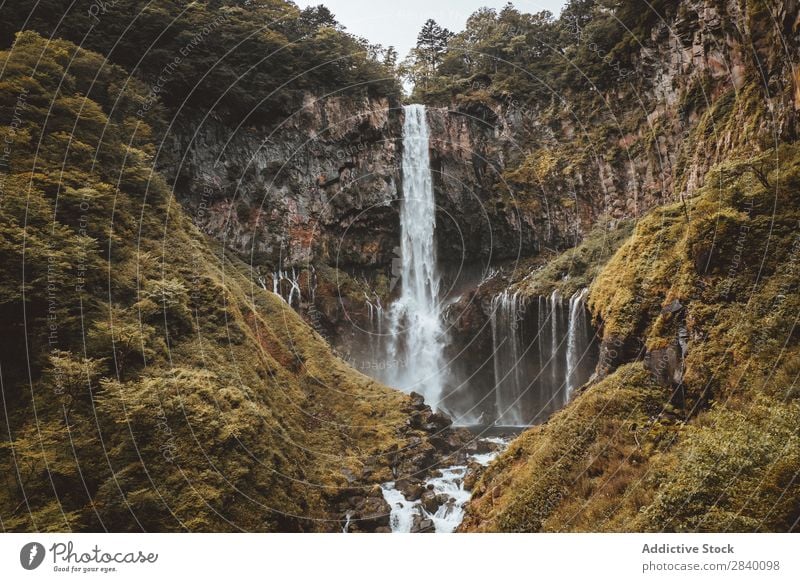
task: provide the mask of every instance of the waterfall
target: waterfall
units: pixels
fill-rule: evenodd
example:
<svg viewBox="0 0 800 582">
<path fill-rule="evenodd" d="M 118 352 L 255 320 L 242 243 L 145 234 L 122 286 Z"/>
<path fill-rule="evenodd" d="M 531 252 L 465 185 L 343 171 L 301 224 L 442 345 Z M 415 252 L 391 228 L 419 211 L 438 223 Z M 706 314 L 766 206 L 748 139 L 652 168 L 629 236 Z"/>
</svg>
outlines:
<svg viewBox="0 0 800 582">
<path fill-rule="evenodd" d="M 425 107 L 421 105 L 409 105 L 404 108 L 402 171 L 403 175 L 403 195 L 400 212 L 401 232 L 401 293 L 389 311 L 390 333 L 388 349 L 390 358 L 397 358 L 397 365 L 392 366 L 388 382 L 404 390 L 420 392 L 431 407 L 437 407 L 442 396 L 445 363 L 443 355 L 444 339 L 439 292 L 440 280 L 436 264 L 435 241 L 435 205 L 429 155 L 429 135 Z"/>
<path fill-rule="evenodd" d="M 374 303 L 370 298 L 368 294 L 364 292 L 365 301 L 368 311 L 368 319 L 373 331 L 376 331 L 379 335 L 382 331 L 383 307 L 381 303 L 380 298 L 375 292 L 374 295 Z"/>
<path fill-rule="evenodd" d="M 493 298 L 490 322 L 492 334 L 496 413 L 495 424 L 509 426 L 518 426 L 526 424 L 522 411 L 521 400 L 524 395 L 527 383 L 523 373 L 523 356 L 521 322 L 525 307 L 518 293 L 511 293 L 507 290 Z"/>
<path fill-rule="evenodd" d="M 367 307 L 369 323 L 370 328 L 366 331 L 370 335 L 369 342 L 369 347 L 371 362 L 377 366 L 379 366 L 376 370 L 376 376 L 382 378 L 386 373 L 383 331 L 384 310 L 379 296 L 373 292 L 374 301 L 370 299 L 370 296 L 364 291 L 365 303 Z M 385 365 L 380 366 L 381 362 Z"/>
<path fill-rule="evenodd" d="M 560 379 L 558 367 L 558 353 L 560 344 L 559 327 L 558 323 L 559 315 L 560 298 L 558 291 L 554 290 L 551 295 L 549 300 L 550 310 L 550 323 L 551 327 L 550 346 L 550 356 L 549 361 L 551 369 L 551 377 L 555 387 L 560 383 Z"/>
<path fill-rule="evenodd" d="M 598 353 L 586 307 L 587 289 L 581 289 L 567 300 L 558 293 L 527 299 L 522 294 L 503 291 L 492 298 L 489 320 L 493 351 L 492 357 L 495 398 L 495 425 L 515 426 L 542 422 L 567 402 L 575 389 L 587 381 L 596 365 Z"/>
<path fill-rule="evenodd" d="M 273 280 L 273 293 L 285 300 L 291 307 L 299 307 L 302 301 L 302 297 L 300 284 L 299 275 L 293 266 L 290 272 L 279 269 L 274 272 L 272 276 Z M 282 282 L 287 282 L 289 285 L 288 297 L 284 297 L 282 287 Z M 266 288 L 264 282 L 262 282 L 262 287 Z"/>
<path fill-rule="evenodd" d="M 587 334 L 587 327 L 585 301 L 589 290 L 584 288 L 573 294 L 569 302 L 569 316 L 567 342 L 566 365 L 566 397 L 568 401 L 572 392 L 582 381 L 578 376 L 578 369 L 582 356 L 581 349 Z"/>
</svg>

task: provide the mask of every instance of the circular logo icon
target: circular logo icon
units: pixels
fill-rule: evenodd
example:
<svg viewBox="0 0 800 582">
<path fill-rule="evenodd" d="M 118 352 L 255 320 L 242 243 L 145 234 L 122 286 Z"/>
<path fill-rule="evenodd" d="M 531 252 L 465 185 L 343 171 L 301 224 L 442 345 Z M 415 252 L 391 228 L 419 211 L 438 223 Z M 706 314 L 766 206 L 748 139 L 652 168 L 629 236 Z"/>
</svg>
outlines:
<svg viewBox="0 0 800 582">
<path fill-rule="evenodd" d="M 45 557 L 45 549 L 42 544 L 35 542 L 30 542 L 23 546 L 20 552 L 20 562 L 23 568 L 27 570 L 33 570 L 40 566 Z"/>
</svg>

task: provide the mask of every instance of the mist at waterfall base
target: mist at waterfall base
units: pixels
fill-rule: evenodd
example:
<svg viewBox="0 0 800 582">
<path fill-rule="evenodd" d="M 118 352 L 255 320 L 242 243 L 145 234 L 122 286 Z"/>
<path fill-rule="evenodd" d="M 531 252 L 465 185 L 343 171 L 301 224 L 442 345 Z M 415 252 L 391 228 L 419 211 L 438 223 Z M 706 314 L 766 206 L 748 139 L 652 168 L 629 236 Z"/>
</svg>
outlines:
<svg viewBox="0 0 800 582">
<path fill-rule="evenodd" d="M 399 288 L 391 305 L 383 306 L 377 297 L 364 296 L 370 327 L 364 358 L 381 364 L 362 370 L 396 389 L 420 393 L 431 407 L 447 412 L 457 425 L 481 427 L 494 426 L 522 427 L 543 422 L 568 401 L 576 389 L 589 379 L 597 362 L 598 350 L 586 305 L 587 290 L 583 289 L 568 298 L 555 293 L 543 298 L 506 290 L 495 294 L 485 310 L 487 323 L 470 338 L 459 332 L 457 300 L 487 278 L 488 265 L 439 265 L 436 254 L 436 206 L 429 150 L 430 138 L 424 105 L 407 105 L 404 110 L 402 167 L 403 183 L 400 211 Z"/>
</svg>

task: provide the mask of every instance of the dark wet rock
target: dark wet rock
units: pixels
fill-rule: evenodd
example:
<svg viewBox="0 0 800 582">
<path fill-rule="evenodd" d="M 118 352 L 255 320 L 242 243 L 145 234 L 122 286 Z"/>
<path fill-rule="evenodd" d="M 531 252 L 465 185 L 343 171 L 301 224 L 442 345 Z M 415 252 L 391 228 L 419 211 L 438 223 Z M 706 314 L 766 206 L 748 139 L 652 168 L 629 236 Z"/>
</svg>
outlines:
<svg viewBox="0 0 800 582">
<path fill-rule="evenodd" d="M 650 371 L 657 382 L 665 386 L 678 386 L 682 383 L 683 369 L 683 363 L 681 347 L 677 340 L 666 347 L 652 350 L 647 353 L 644 359 L 644 365 L 647 370 Z"/>
<path fill-rule="evenodd" d="M 402 493 L 405 498 L 409 501 L 415 501 L 421 498 L 422 495 L 425 490 L 425 484 L 421 480 L 410 478 L 404 478 L 396 481 L 395 484 L 395 488 Z"/>
<path fill-rule="evenodd" d="M 432 414 L 427 418 L 427 422 L 425 426 L 426 430 L 431 431 L 440 431 L 451 426 L 452 424 L 452 419 L 447 415 L 441 412 L 437 412 Z"/>
<path fill-rule="evenodd" d="M 682 304 L 679 300 L 675 299 L 666 306 L 662 308 L 661 313 L 665 315 L 668 314 L 673 314 L 678 312 L 682 310 L 684 306 Z"/>
<path fill-rule="evenodd" d="M 489 441 L 484 439 L 478 439 L 477 442 L 477 453 L 482 454 L 495 452 L 503 448 L 501 444 L 493 441 Z"/>
<path fill-rule="evenodd" d="M 415 392 L 411 392 L 409 395 L 411 402 L 411 408 L 418 410 L 422 410 L 426 407 L 423 396 Z"/>
<path fill-rule="evenodd" d="M 431 515 L 435 514 L 439 507 L 448 501 L 450 497 L 445 494 L 438 494 L 431 490 L 426 490 L 421 497 L 421 502 L 424 509 Z"/>
<path fill-rule="evenodd" d="M 463 449 L 460 449 L 455 451 L 446 457 L 441 461 L 441 466 L 445 466 L 462 465 L 466 463 L 468 457 L 468 453 Z"/>
<path fill-rule="evenodd" d="M 411 533 L 435 533 L 435 528 L 434 524 L 432 520 L 421 515 L 414 515 L 411 528 Z"/>
<path fill-rule="evenodd" d="M 485 467 L 475 461 L 470 461 L 467 465 L 467 470 L 464 479 L 464 488 L 470 492 L 473 488 L 477 481 L 485 470 Z"/>
<path fill-rule="evenodd" d="M 450 431 L 447 436 L 448 445 L 451 450 L 461 448 L 468 452 L 472 452 L 471 445 L 474 441 L 473 433 L 463 428 L 457 428 Z"/>
<path fill-rule="evenodd" d="M 453 429 L 447 429 L 437 430 L 429 439 L 430 443 L 441 453 L 446 454 L 458 451 L 463 451 L 469 455 L 477 451 L 477 446 L 474 442 L 474 436 L 467 429 L 459 428 Z"/>
<path fill-rule="evenodd" d="M 351 526 L 350 531 L 357 532 L 374 532 L 379 528 L 389 528 L 391 507 L 384 499 L 378 487 L 377 491 L 372 491 L 368 497 L 361 498 L 354 504 L 354 508 L 351 515 Z"/>
<path fill-rule="evenodd" d="M 430 416 L 431 412 L 429 407 L 425 406 L 424 408 L 412 412 L 407 422 L 410 428 L 419 430 L 423 429 L 428 417 Z"/>
<path fill-rule="evenodd" d="M 608 335 L 603 337 L 599 351 L 599 358 L 596 370 L 596 379 L 600 380 L 606 377 L 621 365 L 638 359 L 643 350 L 643 347 L 640 339 L 635 337 L 626 337 L 615 335 Z"/>
</svg>

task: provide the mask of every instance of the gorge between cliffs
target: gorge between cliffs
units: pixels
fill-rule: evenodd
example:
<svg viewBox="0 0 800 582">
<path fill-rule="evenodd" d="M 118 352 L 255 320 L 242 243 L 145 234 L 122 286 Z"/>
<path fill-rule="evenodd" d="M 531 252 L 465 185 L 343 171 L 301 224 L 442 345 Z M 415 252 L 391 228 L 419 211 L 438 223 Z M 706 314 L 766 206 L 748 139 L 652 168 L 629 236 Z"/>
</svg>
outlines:
<svg viewBox="0 0 800 582">
<path fill-rule="evenodd" d="M 408 57 L 354 35 L 327 8 L 277 0 L 120 0 L 100 13 L 90 1 L 18 0 L 0 7 L 0 271 L 0 378 L 2 386 L 0 530 L 17 532 L 791 532 L 800 528 L 800 161 L 800 3 L 796 0 L 566 0 L 560 13 L 481 8 L 453 32 L 428 19 Z"/>
</svg>

